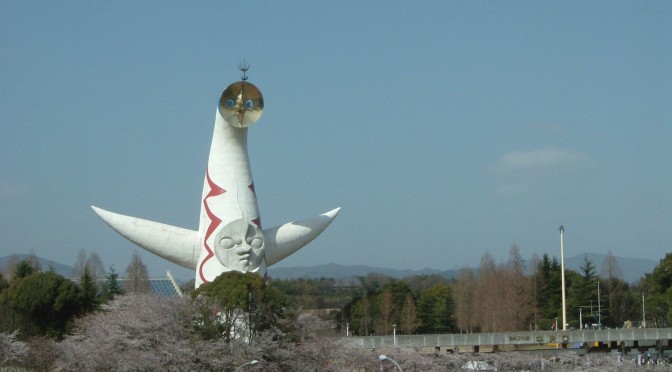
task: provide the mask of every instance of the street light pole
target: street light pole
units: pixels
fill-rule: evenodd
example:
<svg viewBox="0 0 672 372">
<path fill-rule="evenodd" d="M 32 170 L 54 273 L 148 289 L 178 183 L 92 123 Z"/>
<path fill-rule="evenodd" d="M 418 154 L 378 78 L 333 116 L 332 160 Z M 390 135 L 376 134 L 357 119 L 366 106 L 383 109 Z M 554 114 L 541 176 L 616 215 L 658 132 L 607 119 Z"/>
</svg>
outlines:
<svg viewBox="0 0 672 372">
<path fill-rule="evenodd" d="M 582 330 L 583 329 L 582 314 L 582 309 L 583 308 L 579 307 L 580 316 L 580 320 L 579 324 L 580 328 L 578 329 Z"/>
<path fill-rule="evenodd" d="M 257 360 L 253 360 L 243 364 L 235 370 L 237 372 L 241 371 L 242 368 L 249 365 L 255 365 L 260 362 Z"/>
<path fill-rule="evenodd" d="M 561 251 L 561 275 L 562 297 L 562 315 L 563 325 L 562 330 L 565 331 L 566 329 L 566 306 L 565 283 L 565 272 L 564 249 L 564 227 L 561 225 L 559 229 L 560 233 Z"/>
<path fill-rule="evenodd" d="M 399 364 L 394 360 L 390 358 L 383 354 L 384 355 L 379 355 L 379 360 L 382 362 L 386 360 L 388 360 L 394 364 L 397 369 L 399 369 L 400 372 L 403 372 L 403 370 Z M 382 369 L 382 364 L 381 367 Z"/>
</svg>

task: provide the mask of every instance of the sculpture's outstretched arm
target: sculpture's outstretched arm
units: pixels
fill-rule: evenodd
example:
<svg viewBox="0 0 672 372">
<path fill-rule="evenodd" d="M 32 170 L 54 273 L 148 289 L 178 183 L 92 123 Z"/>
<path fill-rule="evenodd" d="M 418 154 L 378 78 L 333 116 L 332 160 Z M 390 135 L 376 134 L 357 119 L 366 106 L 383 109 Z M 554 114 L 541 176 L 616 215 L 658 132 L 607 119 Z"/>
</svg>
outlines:
<svg viewBox="0 0 672 372">
<path fill-rule="evenodd" d="M 329 226 L 341 209 L 336 207 L 336 209 L 312 218 L 300 221 L 291 222 L 269 229 L 263 231 L 266 238 L 267 249 L 265 255 L 267 265 L 270 266 L 280 261 L 306 245 L 316 237 Z"/>
<path fill-rule="evenodd" d="M 99 217 L 114 230 L 127 239 L 145 249 L 163 258 L 176 264 L 192 270 L 196 269 L 199 253 L 197 249 L 199 240 L 198 231 L 191 230 L 111 212 L 92 206 L 92 208 Z"/>
</svg>

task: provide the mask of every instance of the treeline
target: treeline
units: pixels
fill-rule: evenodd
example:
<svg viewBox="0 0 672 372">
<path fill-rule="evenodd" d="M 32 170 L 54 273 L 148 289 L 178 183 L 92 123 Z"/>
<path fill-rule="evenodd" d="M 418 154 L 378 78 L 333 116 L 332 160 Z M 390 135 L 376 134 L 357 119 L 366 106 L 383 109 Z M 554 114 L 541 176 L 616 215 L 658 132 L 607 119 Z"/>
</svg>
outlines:
<svg viewBox="0 0 672 372">
<path fill-rule="evenodd" d="M 478 276 L 474 276 L 471 271 L 461 270 L 454 285 L 456 296 L 456 318 L 459 332 L 496 332 L 509 331 L 562 329 L 562 280 L 561 265 L 555 257 L 551 258 L 546 254 L 540 259 L 534 255 L 527 265 L 521 256 L 518 249 L 515 245 L 510 251 L 506 262 L 497 264 L 487 252 L 482 256 L 478 270 Z M 610 252 L 602 266 L 602 275 L 598 275 L 594 263 L 586 257 L 578 272 L 565 269 L 566 308 L 568 328 L 599 327 L 600 321 L 602 327 L 620 327 L 626 319 L 632 319 L 637 316 L 637 305 L 628 284 L 624 282 L 614 257 Z"/>
<path fill-rule="evenodd" d="M 279 289 L 303 309 L 338 308 L 340 312 L 332 313 L 332 319 L 342 334 L 363 335 L 386 335 L 395 332 L 404 334 L 421 333 L 467 333 L 562 329 L 562 284 L 561 265 L 557 258 L 544 255 L 540 258 L 535 255 L 528 262 L 522 259 L 518 247 L 513 246 L 506 261 L 498 264 L 488 252 L 483 255 L 477 270 L 466 268 L 460 270 L 457 278 L 450 279 L 436 275 L 414 276 L 396 279 L 377 274 L 360 277 L 345 285 L 329 278 L 311 279 L 270 280 L 271 284 Z M 666 327 L 672 320 L 672 269 L 672 253 L 666 255 L 652 273 L 646 274 L 638 283 L 630 284 L 623 280 L 622 272 L 614 256 L 610 251 L 599 267 L 586 257 L 578 271 L 565 269 L 567 329 L 591 328 L 650 327 Z"/>
<path fill-rule="evenodd" d="M 413 276 L 397 279 L 374 273 L 347 281 L 328 278 L 283 280 L 268 278 L 268 284 L 286 297 L 288 307 L 300 311 L 315 309 L 330 309 L 319 314 L 331 321 L 342 334 L 371 335 L 426 333 L 464 333 L 539 330 L 562 329 L 561 265 L 557 258 L 546 255 L 523 260 L 517 247 L 513 245 L 506 261 L 498 263 L 487 252 L 483 255 L 477 269 L 462 268 L 456 278 L 449 279 L 438 275 Z M 113 269 L 106 273 L 97 255 L 80 252 L 74 267 L 79 279 L 66 282 L 48 269 L 44 273 L 34 257 L 6 268 L 4 277 L 0 273 L 0 329 L 7 331 L 28 318 L 28 303 L 37 314 L 52 306 L 66 313 L 53 315 L 54 326 L 39 325 L 22 329 L 24 335 L 51 333 L 62 334 L 69 320 L 97 308 L 111 298 L 110 292 L 149 293 L 147 269 L 136 253 L 125 271 L 122 284 L 117 283 L 118 275 Z M 604 262 L 596 264 L 586 257 L 578 271 L 565 271 L 567 322 L 568 329 L 602 327 L 666 327 L 672 320 L 672 271 L 672 254 L 667 254 L 653 271 L 634 284 L 625 282 L 615 257 L 609 251 Z M 193 291 L 193 281 L 182 287 Z M 40 275 L 25 281 L 33 272 Z M 36 298 L 43 299 L 38 307 Z"/>
</svg>

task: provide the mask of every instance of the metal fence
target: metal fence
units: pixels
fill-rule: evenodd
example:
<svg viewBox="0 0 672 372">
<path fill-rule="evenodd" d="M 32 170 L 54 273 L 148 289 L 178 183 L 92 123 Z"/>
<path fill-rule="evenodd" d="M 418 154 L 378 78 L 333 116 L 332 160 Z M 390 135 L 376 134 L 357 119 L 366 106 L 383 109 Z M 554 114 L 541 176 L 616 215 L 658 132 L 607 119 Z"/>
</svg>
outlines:
<svg viewBox="0 0 672 372">
<path fill-rule="evenodd" d="M 383 346 L 393 346 L 414 348 L 429 347 L 478 346 L 485 345 L 541 345 L 551 343 L 567 344 L 600 342 L 604 343 L 624 341 L 632 342 L 636 341 L 641 342 L 647 341 L 672 340 L 672 328 L 632 328 L 630 329 L 586 330 L 562 331 L 538 331 L 461 334 L 398 335 L 355 337 L 347 337 L 344 341 L 366 348 L 377 348 Z"/>
</svg>

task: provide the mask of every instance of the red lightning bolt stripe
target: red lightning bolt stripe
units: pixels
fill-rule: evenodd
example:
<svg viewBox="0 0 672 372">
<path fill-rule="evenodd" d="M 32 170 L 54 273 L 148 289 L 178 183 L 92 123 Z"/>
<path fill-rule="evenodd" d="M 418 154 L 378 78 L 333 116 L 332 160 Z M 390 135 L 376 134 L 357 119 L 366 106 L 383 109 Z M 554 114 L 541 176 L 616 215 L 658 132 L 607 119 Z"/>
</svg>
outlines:
<svg viewBox="0 0 672 372">
<path fill-rule="evenodd" d="M 252 222 L 260 228 L 261 228 L 261 220 L 259 215 L 257 218 L 251 220 L 251 222 Z M 256 193 L 254 183 L 251 183 L 248 187 L 255 195 L 256 198 Z"/>
<path fill-rule="evenodd" d="M 209 171 L 206 169 L 206 179 L 210 189 L 209 193 L 205 197 L 203 201 L 203 205 L 206 212 L 211 221 L 206 231 L 204 239 L 204 246 L 207 252 L 207 255 L 201 263 L 199 269 L 199 273 L 201 280 L 205 283 L 209 283 L 203 272 L 203 268 L 206 262 L 214 256 L 214 252 L 208 244 L 208 239 L 221 223 L 221 219 L 214 214 L 210 209 L 208 202 L 209 198 L 224 194 L 227 191 L 213 182 L 209 175 Z"/>
</svg>

